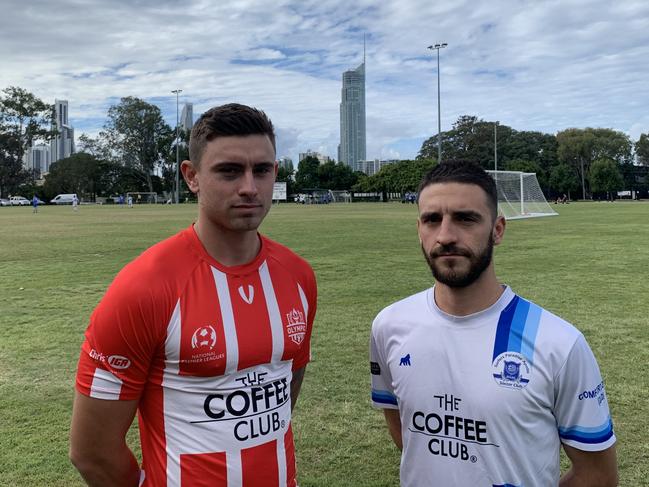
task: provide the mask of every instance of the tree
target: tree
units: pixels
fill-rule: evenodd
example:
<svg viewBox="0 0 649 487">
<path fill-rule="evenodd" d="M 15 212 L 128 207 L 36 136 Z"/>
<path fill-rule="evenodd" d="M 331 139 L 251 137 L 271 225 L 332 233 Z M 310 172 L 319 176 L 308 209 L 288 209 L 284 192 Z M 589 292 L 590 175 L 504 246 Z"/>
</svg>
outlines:
<svg viewBox="0 0 649 487">
<path fill-rule="evenodd" d="M 418 159 L 414 161 L 406 160 L 386 165 L 377 173 L 371 176 L 360 178 L 356 184 L 352 189 L 355 191 L 368 192 L 397 192 L 401 193 L 409 191 L 416 191 L 424 174 L 430 170 L 436 163 L 436 160 L 424 159 Z"/>
<path fill-rule="evenodd" d="M 295 191 L 300 192 L 306 189 L 311 189 L 318 188 L 319 179 L 318 176 L 319 160 L 312 156 L 307 156 L 299 162 L 296 177 L 296 184 Z"/>
<path fill-rule="evenodd" d="M 45 178 L 43 189 L 46 198 L 50 198 L 60 193 L 75 193 L 86 198 L 94 200 L 97 195 L 108 195 L 120 192 L 120 183 L 123 179 L 129 177 L 125 173 L 126 169 L 118 164 L 100 159 L 88 153 L 79 152 L 67 158 L 59 160 L 51 165 L 49 173 Z"/>
<path fill-rule="evenodd" d="M 620 165 L 632 162 L 632 149 L 633 145 L 630 139 L 626 134 L 611 129 L 601 128 L 589 128 L 583 129 L 571 128 L 557 133 L 558 148 L 557 153 L 559 161 L 572 167 L 582 184 L 582 197 L 586 198 L 588 177 L 592 162 L 598 159 L 609 159 Z"/>
<path fill-rule="evenodd" d="M 641 134 L 638 141 L 635 144 L 635 151 L 637 158 L 638 163 L 642 165 L 649 166 L 649 134 Z"/>
<path fill-rule="evenodd" d="M 287 195 L 295 194 L 295 186 L 294 173 L 293 169 L 290 169 L 283 166 L 279 166 L 278 173 L 276 178 L 276 182 L 287 182 Z"/>
<path fill-rule="evenodd" d="M 5 195 L 15 191 L 22 184 L 28 181 L 30 177 L 29 173 L 24 170 L 22 164 L 23 157 L 27 149 L 35 143 L 40 141 L 45 142 L 52 138 L 55 132 L 51 128 L 54 108 L 22 88 L 13 86 L 3 89 L 0 98 L 0 195 Z"/>
<path fill-rule="evenodd" d="M 110 107 L 108 113 L 108 120 L 100 136 L 103 144 L 111 148 L 111 154 L 112 158 L 127 167 L 132 169 L 134 174 L 145 183 L 149 191 L 154 191 L 153 184 L 153 179 L 154 170 L 170 158 L 170 151 L 175 135 L 171 128 L 164 122 L 160 109 L 156 106 L 135 97 L 123 97 L 119 104 Z M 175 148 L 173 158 L 175 162 Z"/>
<path fill-rule="evenodd" d="M 589 173 L 589 180 L 592 191 L 596 193 L 607 193 L 607 198 L 611 197 L 610 193 L 619 190 L 623 188 L 624 182 L 616 163 L 612 160 L 608 159 L 598 159 L 592 163 Z"/>
<path fill-rule="evenodd" d="M 553 167 L 550 172 L 549 179 L 549 185 L 553 192 L 559 195 L 567 194 L 570 199 L 572 192 L 578 191 L 579 186 L 579 182 L 573 169 L 566 164 L 560 164 Z"/>
</svg>

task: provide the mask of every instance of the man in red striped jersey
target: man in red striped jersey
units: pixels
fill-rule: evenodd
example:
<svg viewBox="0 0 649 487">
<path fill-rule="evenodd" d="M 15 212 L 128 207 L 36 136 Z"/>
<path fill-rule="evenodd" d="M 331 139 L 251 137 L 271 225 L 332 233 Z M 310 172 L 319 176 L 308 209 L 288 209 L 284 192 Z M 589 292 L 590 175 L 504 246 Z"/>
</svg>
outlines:
<svg viewBox="0 0 649 487">
<path fill-rule="evenodd" d="M 90 486 L 200 487 L 205 486 L 297 486 L 291 416 L 310 356 L 310 339 L 316 307 L 317 293 L 315 277 L 309 264 L 285 247 L 256 232 L 270 208 L 277 167 L 273 125 L 263 112 L 243 105 L 231 104 L 211 109 L 202 116 L 191 131 L 190 160 L 182 162 L 182 172 L 190 190 L 198 195 L 199 216 L 195 224 L 147 250 L 120 272 L 91 316 L 80 356 L 71 431 L 70 459 Z M 125 441 L 125 436 L 137 411 L 143 462 L 140 467 Z"/>
</svg>

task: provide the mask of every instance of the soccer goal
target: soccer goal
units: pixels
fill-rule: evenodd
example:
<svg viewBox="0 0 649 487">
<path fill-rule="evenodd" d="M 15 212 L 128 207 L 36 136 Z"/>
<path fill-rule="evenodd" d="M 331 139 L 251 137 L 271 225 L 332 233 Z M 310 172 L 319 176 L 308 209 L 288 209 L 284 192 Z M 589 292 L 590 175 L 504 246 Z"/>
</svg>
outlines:
<svg viewBox="0 0 649 487">
<path fill-rule="evenodd" d="M 128 192 L 126 197 L 131 196 L 134 204 L 156 204 L 158 201 L 158 197 L 157 193 L 153 192 Z"/>
<path fill-rule="evenodd" d="M 536 217 L 558 215 L 548 203 L 540 187 L 535 173 L 528 173 L 516 171 L 494 171 L 492 170 L 488 173 L 493 177 L 496 182 L 498 193 L 498 203 L 499 211 L 507 220 Z"/>
<path fill-rule="evenodd" d="M 330 201 L 335 202 L 342 202 L 351 203 L 352 199 L 351 197 L 351 193 L 348 191 L 333 190 L 329 190 L 328 192 L 330 199 Z"/>
</svg>

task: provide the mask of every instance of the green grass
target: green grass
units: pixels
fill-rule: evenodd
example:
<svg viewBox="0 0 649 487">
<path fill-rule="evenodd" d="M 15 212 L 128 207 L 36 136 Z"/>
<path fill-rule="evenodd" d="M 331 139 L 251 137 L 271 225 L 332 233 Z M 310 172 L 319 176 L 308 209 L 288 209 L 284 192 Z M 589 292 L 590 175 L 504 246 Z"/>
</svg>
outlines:
<svg viewBox="0 0 649 487">
<path fill-rule="evenodd" d="M 68 207 L 44 207 L 34 216 L 29 208 L 0 208 L 0 466 L 0 486 L 73 486 L 84 485 L 67 460 L 68 433 L 76 363 L 88 316 L 119 269 L 147 247 L 185 227 L 195 218 L 196 206 L 123 208 L 83 206 L 77 214 Z M 387 304 L 431 285 L 431 276 L 421 256 L 415 228 L 416 207 L 397 203 L 314 206 L 283 205 L 273 208 L 261 231 L 294 249 L 311 262 L 319 281 L 319 307 L 313 339 L 313 361 L 309 366 L 294 418 L 300 486 L 398 486 L 398 453 L 389 440 L 381 414 L 370 407 L 367 348 L 370 325 L 376 313 Z M 618 438 L 620 485 L 648 486 L 649 456 L 646 420 L 649 415 L 649 272 L 649 203 L 620 202 L 560 205 L 558 217 L 509 222 L 504 243 L 496 249 L 497 275 L 517 292 L 569 320 L 584 332 L 598 359 L 604 376 Z"/>
</svg>

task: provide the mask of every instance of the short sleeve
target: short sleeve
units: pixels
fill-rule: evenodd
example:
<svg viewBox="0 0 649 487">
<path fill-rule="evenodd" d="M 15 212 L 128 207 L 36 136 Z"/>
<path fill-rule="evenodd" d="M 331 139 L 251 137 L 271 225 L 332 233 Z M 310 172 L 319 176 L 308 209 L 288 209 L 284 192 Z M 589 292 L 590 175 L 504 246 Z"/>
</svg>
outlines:
<svg viewBox="0 0 649 487">
<path fill-rule="evenodd" d="M 164 338 L 164 317 L 167 307 L 163 299 L 157 299 L 139 276 L 134 276 L 127 266 L 116 278 L 91 316 L 80 355 L 76 380 L 76 387 L 80 393 L 95 398 L 109 400 L 133 400 L 138 399 L 147 381 L 150 365 L 155 354 Z"/>
<path fill-rule="evenodd" d="M 370 353 L 371 395 L 372 405 L 377 408 L 386 409 L 398 409 L 398 402 L 392 386 L 392 379 L 387 362 L 384 358 L 385 351 L 381 345 L 380 340 L 377 339 L 377 325 L 375 319 L 370 338 Z"/>
<path fill-rule="evenodd" d="M 583 335 L 580 335 L 570 352 L 565 364 L 559 373 L 555 385 L 555 415 L 557 422 L 559 435 L 563 443 L 580 450 L 589 451 L 601 451 L 613 445 L 616 442 L 604 385 L 597 362 Z"/>
</svg>

